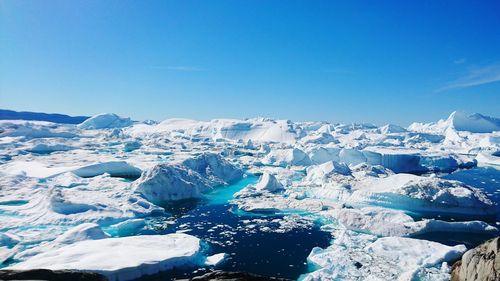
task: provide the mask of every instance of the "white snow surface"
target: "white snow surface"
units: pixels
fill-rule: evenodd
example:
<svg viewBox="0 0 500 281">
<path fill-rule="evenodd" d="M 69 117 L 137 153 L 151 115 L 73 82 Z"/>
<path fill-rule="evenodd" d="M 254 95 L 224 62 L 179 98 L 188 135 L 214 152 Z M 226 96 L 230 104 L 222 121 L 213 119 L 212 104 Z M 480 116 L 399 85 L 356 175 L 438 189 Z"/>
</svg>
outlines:
<svg viewBox="0 0 500 281">
<path fill-rule="evenodd" d="M 30 258 L 9 268 L 14 269 L 24 269 L 39 268 L 55 270 L 66 270 L 89 271 L 103 274 L 110 280 L 131 280 L 145 275 L 149 275 L 184 265 L 195 265 L 199 263 L 200 243 L 199 239 L 193 236 L 177 233 L 179 234 L 137 236 L 80 241 L 54 250 L 50 250 Z"/>
</svg>

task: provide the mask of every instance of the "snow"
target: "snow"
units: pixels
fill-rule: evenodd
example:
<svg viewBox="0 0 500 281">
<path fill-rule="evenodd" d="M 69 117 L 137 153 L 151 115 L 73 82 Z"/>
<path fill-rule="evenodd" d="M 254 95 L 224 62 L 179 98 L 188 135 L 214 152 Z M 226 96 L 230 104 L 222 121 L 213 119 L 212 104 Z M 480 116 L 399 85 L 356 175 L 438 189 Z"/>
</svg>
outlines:
<svg viewBox="0 0 500 281">
<path fill-rule="evenodd" d="M 112 113 L 105 113 L 97 115 L 91 117 L 80 124 L 77 125 L 78 128 L 85 130 L 105 129 L 120 128 L 130 126 L 134 123 L 130 118 L 124 118 Z"/>
<path fill-rule="evenodd" d="M 145 275 L 149 275 L 184 265 L 195 265 L 199 263 L 200 245 L 199 239 L 193 236 L 178 233 L 165 235 L 150 235 L 80 241 L 54 250 L 50 250 L 32 257 L 9 268 L 18 270 L 38 268 L 57 270 L 69 270 L 97 272 L 106 276 L 110 281 L 117 280 L 131 280 Z"/>
</svg>

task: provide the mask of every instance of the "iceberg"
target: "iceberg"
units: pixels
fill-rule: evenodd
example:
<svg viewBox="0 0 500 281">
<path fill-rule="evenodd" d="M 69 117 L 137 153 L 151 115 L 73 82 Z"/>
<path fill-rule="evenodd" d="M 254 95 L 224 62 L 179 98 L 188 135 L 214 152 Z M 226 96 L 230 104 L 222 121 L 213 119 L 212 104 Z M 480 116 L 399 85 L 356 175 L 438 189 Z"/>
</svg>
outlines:
<svg viewBox="0 0 500 281">
<path fill-rule="evenodd" d="M 219 156 L 214 154 L 202 154 L 202 155 L 187 159 L 178 164 L 159 164 L 143 173 L 142 175 L 134 184 L 135 191 L 141 194 L 148 200 L 156 204 L 160 204 L 167 201 L 178 200 L 193 198 L 199 198 L 203 192 L 207 192 L 217 186 L 224 185 L 240 179 L 243 175 L 242 171 Z"/>
<path fill-rule="evenodd" d="M 118 280 L 122 281 L 135 279 L 145 275 L 149 275 L 181 266 L 198 265 L 202 259 L 200 255 L 201 248 L 199 239 L 189 235 L 177 233 L 165 235 L 149 235 L 81 241 L 39 254 L 8 268 L 9 269 L 24 270 L 37 268 L 55 270 L 70 270 L 99 273 L 105 276 L 111 281 Z"/>
<path fill-rule="evenodd" d="M 275 176 L 268 173 L 264 173 L 259 181 L 254 187 L 257 191 L 267 191 L 272 193 L 275 192 L 280 191 L 284 189 L 283 185 L 277 180 Z"/>
<path fill-rule="evenodd" d="M 377 238 L 373 236 L 349 231 L 340 231 L 331 246 L 325 249 L 314 248 L 308 258 L 308 262 L 319 269 L 305 275 L 302 279 L 306 281 L 343 280 L 396 280 L 401 281 L 423 280 L 449 280 L 450 276 L 447 263 L 455 260 L 466 251 L 465 245 L 448 246 L 435 242 L 417 239 L 400 237 L 391 237 Z"/>
<path fill-rule="evenodd" d="M 96 115 L 87 119 L 81 123 L 76 126 L 79 128 L 85 130 L 107 129 L 128 127 L 135 123 L 129 118 L 123 118 L 115 114 L 111 113 L 105 113 L 103 114 Z"/>
<path fill-rule="evenodd" d="M 383 178 L 371 178 L 359 183 L 346 203 L 353 206 L 360 205 L 371 205 L 404 210 L 410 212 L 460 216 L 484 218 L 494 218 L 497 214 L 497 206 L 480 191 L 457 181 L 445 180 L 433 177 L 425 177 L 408 174 L 396 174 Z"/>
<path fill-rule="evenodd" d="M 294 166 L 307 166 L 311 164 L 311 161 L 306 153 L 301 150 L 297 148 L 293 148 L 289 149 L 277 149 L 273 150 L 262 159 L 262 163 L 266 165 L 279 166 L 283 167 L 291 165 Z"/>
</svg>

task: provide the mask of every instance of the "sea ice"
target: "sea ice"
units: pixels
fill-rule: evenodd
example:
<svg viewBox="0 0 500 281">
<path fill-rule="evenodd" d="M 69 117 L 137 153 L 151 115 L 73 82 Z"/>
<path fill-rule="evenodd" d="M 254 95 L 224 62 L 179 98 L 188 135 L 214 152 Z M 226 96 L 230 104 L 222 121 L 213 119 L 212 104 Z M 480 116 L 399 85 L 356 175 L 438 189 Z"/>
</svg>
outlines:
<svg viewBox="0 0 500 281">
<path fill-rule="evenodd" d="M 171 269 L 179 266 L 200 264 L 201 259 L 200 254 L 200 241 L 196 237 L 184 234 L 177 233 L 165 235 L 150 235 L 80 241 L 57 249 L 47 251 L 32 257 L 25 261 L 13 265 L 8 269 L 28 269 L 39 268 L 55 270 L 69 270 L 97 272 L 106 276 L 110 281 L 119 280 L 129 280 Z"/>
</svg>

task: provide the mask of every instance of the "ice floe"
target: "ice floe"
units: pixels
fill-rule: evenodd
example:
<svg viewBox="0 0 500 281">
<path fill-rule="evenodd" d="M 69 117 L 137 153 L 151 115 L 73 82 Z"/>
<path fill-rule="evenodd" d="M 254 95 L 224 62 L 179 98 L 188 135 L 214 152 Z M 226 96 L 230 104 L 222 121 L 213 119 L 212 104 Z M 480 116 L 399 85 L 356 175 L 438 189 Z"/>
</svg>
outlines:
<svg viewBox="0 0 500 281">
<path fill-rule="evenodd" d="M 69 270 L 97 272 L 104 275 L 110 280 L 131 280 L 145 275 L 149 275 L 184 265 L 195 265 L 200 263 L 200 241 L 195 237 L 184 234 L 171 234 L 167 235 L 150 235 L 80 241 L 57 249 L 46 251 L 8 268 L 15 269 L 22 269 L 41 268 L 55 270 Z"/>
</svg>

